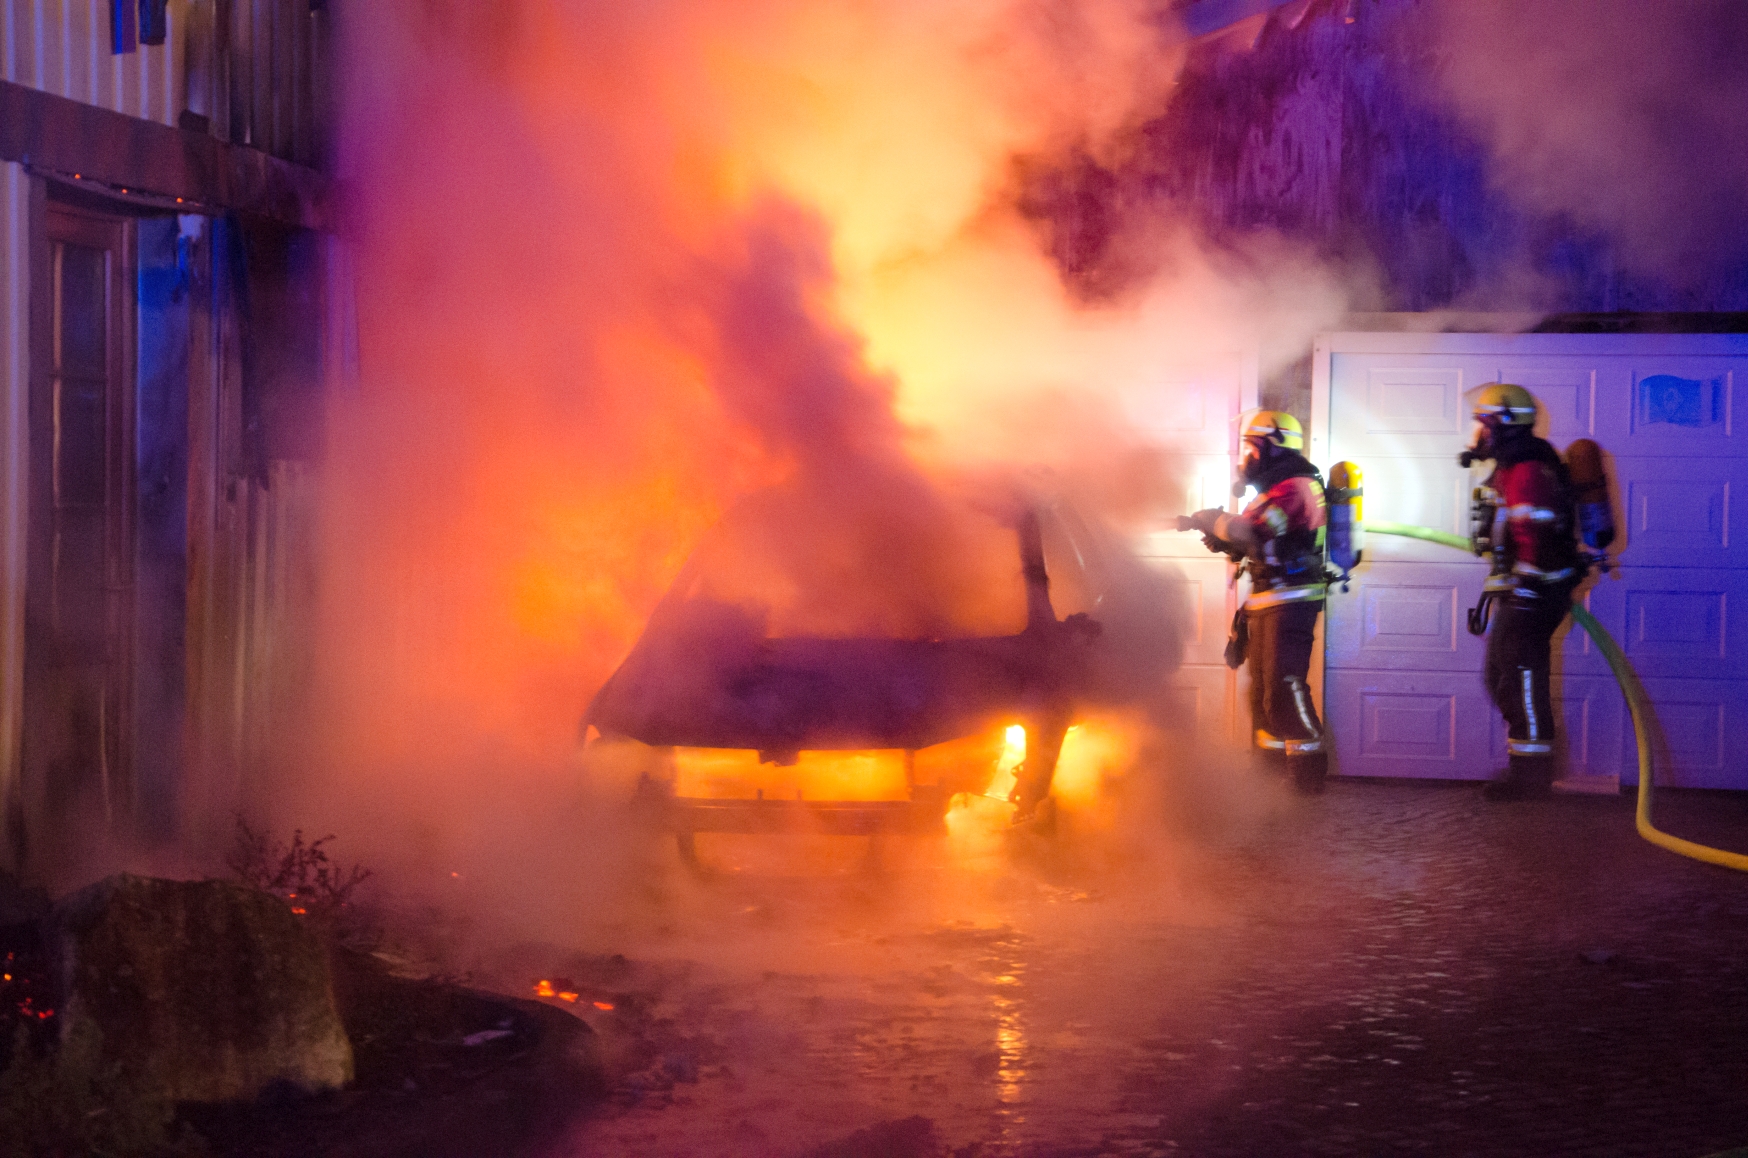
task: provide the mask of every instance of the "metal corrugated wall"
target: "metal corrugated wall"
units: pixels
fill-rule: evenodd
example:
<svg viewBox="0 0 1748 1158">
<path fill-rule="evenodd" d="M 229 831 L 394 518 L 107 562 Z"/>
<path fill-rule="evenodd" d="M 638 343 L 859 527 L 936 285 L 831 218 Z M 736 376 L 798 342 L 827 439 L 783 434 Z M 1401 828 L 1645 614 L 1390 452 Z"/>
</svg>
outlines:
<svg viewBox="0 0 1748 1158">
<path fill-rule="evenodd" d="M 232 143 L 247 144 L 276 156 L 318 167 L 326 144 L 322 131 L 327 81 L 327 12 L 311 10 L 308 0 L 216 0 L 209 39 L 212 64 L 210 94 L 190 93 L 190 108 L 211 116 L 213 134 Z"/>
<path fill-rule="evenodd" d="M 306 165 L 319 166 L 325 146 L 322 124 L 327 80 L 327 13 L 312 10 L 308 0 L 168 0 L 168 35 L 164 45 L 139 45 L 132 53 L 111 53 L 110 0 L 0 0 L 0 78 L 117 112 L 174 126 L 184 109 L 208 117 L 212 135 Z"/>
<path fill-rule="evenodd" d="M 4 7 L 0 19 L 0 78 L 136 117 L 174 125 L 183 106 L 184 31 L 192 7 L 188 0 L 171 0 L 169 7 L 170 33 L 162 46 L 139 46 L 133 53 L 111 53 L 109 0 L 0 0 Z"/>
<path fill-rule="evenodd" d="M 0 818 L 5 816 L 17 795 L 22 706 L 24 606 L 28 515 L 27 485 L 29 366 L 29 178 L 19 164 L 0 164 L 0 266 Z M 17 850 L 9 848 L 10 826 L 0 819 L 0 863 L 12 863 Z"/>
</svg>

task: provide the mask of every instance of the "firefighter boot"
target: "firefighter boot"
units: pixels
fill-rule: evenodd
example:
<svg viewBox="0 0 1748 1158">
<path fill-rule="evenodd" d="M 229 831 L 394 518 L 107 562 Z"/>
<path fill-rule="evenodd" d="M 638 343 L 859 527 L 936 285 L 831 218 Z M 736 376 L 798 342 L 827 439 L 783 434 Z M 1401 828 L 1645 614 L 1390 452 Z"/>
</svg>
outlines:
<svg viewBox="0 0 1748 1158">
<path fill-rule="evenodd" d="M 1285 774 L 1288 769 L 1284 742 L 1265 730 L 1258 729 L 1254 735 L 1254 745 L 1250 750 L 1250 765 L 1256 772 L 1268 775 L 1277 776 Z"/>
<path fill-rule="evenodd" d="M 1550 795 L 1554 770 L 1552 756 L 1510 755 L 1505 778 L 1488 783 L 1483 789 L 1483 798 L 1489 801 L 1502 802 L 1544 798 Z"/>
<path fill-rule="evenodd" d="M 1327 775 L 1327 754 L 1322 752 L 1290 755 L 1287 760 L 1295 791 L 1302 795 L 1319 795 L 1324 792 Z"/>
</svg>

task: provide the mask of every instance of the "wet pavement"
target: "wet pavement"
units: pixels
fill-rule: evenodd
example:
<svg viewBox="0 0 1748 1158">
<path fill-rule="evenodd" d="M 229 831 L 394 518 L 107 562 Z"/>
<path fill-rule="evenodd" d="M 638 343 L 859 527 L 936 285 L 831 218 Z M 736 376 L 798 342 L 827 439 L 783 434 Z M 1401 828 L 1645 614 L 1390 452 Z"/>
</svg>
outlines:
<svg viewBox="0 0 1748 1158">
<path fill-rule="evenodd" d="M 1628 797 L 1572 797 L 1510 805 L 1486 805 L 1473 788 L 1340 781 L 1323 798 L 1296 798 L 1275 783 L 1129 810 L 1121 828 L 968 847 L 941 842 L 886 844 L 873 864 L 851 837 L 806 848 L 766 838 L 701 838 L 702 878 L 672 868 L 661 937 L 636 946 L 610 1011 L 586 1010 L 607 1047 L 613 1098 L 571 1131 L 553 1155 L 1389 1155 L 1703 1155 L 1748 1143 L 1748 876 L 1682 859 L 1637 838 Z M 1748 848 L 1748 802 L 1736 795 L 1659 794 L 1659 824 L 1683 837 Z"/>
</svg>

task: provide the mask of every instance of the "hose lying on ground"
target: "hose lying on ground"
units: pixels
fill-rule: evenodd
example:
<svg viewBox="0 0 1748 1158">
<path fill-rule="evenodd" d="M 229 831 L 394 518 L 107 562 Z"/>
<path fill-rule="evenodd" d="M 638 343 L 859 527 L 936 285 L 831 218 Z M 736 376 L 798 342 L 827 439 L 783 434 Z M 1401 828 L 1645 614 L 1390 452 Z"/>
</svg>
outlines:
<svg viewBox="0 0 1748 1158">
<path fill-rule="evenodd" d="M 1571 618 L 1592 637 L 1609 665 L 1626 698 L 1635 732 L 1639 764 L 1636 827 L 1642 838 L 1669 851 L 1708 863 L 1748 873 L 1748 856 L 1706 846 L 1667 834 L 1654 827 L 1651 816 L 1653 765 L 1651 732 L 1652 720 L 1649 699 L 1623 652 L 1609 633 L 1582 605 L 1572 604 Z M 1366 532 L 1419 539 L 1470 552 L 1471 546 L 1467 538 L 1425 527 L 1387 522 L 1367 521 L 1364 525 Z"/>
</svg>

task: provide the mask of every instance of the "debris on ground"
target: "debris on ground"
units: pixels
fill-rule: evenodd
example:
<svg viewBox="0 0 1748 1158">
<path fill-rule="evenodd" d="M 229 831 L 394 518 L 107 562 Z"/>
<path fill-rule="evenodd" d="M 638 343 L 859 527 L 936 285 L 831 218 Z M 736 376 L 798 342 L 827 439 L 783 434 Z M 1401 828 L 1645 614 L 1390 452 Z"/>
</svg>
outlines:
<svg viewBox="0 0 1748 1158">
<path fill-rule="evenodd" d="M 336 1010 L 326 951 L 320 940 L 282 902 L 266 893 L 227 881 L 172 881 L 120 874 L 83 889 L 57 904 L 50 918 L 50 951 L 62 989 L 59 1066 L 90 1072 L 120 1064 L 172 1101 L 222 1102 L 250 1100 L 281 1083 L 307 1092 L 341 1088 L 354 1076 L 352 1050 Z"/>
<path fill-rule="evenodd" d="M 332 941 L 282 897 L 226 881 L 167 881 L 120 875 L 66 898 L 53 908 L 24 906 L 31 918 L 0 925 L 0 1029 L 0 1154 L 114 1154 L 131 1158 L 290 1158 L 294 1156 L 455 1158 L 539 1146 L 606 1096 L 599 1045 L 589 1025 L 563 1008 L 409 972 L 390 955 Z M 0 887 L 0 915 L 18 909 Z"/>
</svg>

